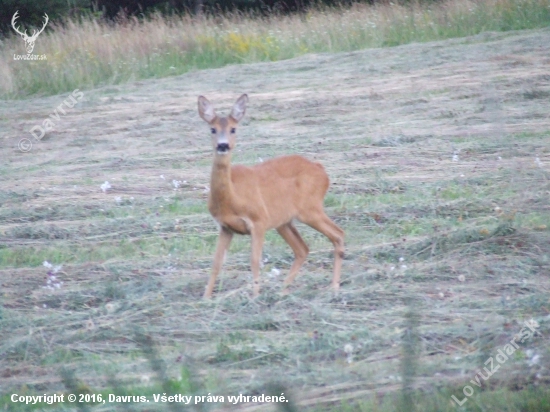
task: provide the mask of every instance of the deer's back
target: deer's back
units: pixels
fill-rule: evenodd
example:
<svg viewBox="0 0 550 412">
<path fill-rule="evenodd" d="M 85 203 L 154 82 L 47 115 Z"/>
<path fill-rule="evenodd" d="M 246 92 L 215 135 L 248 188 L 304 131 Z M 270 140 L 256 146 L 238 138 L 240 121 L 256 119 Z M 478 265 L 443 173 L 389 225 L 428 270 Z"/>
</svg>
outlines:
<svg viewBox="0 0 550 412">
<path fill-rule="evenodd" d="M 256 165 L 252 167 L 237 165 L 232 167 L 232 180 L 237 194 L 247 198 L 252 203 L 269 215 L 272 228 L 285 223 L 296 217 L 301 211 L 313 208 L 322 207 L 324 197 L 329 185 L 329 179 L 321 163 L 313 162 L 300 156 L 295 155 L 275 158 Z"/>
</svg>

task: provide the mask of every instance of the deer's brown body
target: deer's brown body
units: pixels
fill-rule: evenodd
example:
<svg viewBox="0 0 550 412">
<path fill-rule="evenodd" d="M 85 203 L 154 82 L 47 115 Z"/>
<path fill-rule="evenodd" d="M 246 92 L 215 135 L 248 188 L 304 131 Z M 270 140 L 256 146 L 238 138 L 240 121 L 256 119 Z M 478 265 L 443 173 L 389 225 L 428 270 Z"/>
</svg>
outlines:
<svg viewBox="0 0 550 412">
<path fill-rule="evenodd" d="M 307 256 L 309 249 L 292 223 L 294 218 L 325 234 L 335 246 L 333 285 L 336 291 L 339 287 L 341 265 L 344 252 L 344 232 L 324 213 L 323 200 L 329 186 L 329 179 L 322 165 L 299 156 L 286 156 L 275 158 L 251 167 L 231 165 L 231 152 L 235 145 L 236 125 L 244 115 L 248 97 L 244 95 L 237 100 L 230 117 L 219 119 L 210 103 L 203 96 L 199 97 L 199 115 L 210 124 L 213 137 L 214 157 L 208 206 L 211 214 L 220 226 L 220 233 L 210 280 L 203 295 L 207 298 L 211 297 L 215 282 L 231 240 L 234 233 L 252 235 L 252 250 L 251 265 L 254 281 L 253 292 L 256 297 L 259 293 L 259 274 L 261 254 L 266 230 L 276 229 L 293 250 L 295 259 L 288 275 L 284 282 L 285 287 L 292 282 Z"/>
</svg>

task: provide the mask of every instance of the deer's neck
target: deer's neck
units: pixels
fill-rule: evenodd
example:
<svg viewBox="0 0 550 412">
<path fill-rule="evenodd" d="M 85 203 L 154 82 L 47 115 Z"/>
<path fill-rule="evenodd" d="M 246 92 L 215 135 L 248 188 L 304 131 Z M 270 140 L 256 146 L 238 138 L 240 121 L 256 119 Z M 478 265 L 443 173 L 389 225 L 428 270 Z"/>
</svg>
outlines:
<svg viewBox="0 0 550 412">
<path fill-rule="evenodd" d="M 221 209 L 231 204 L 234 194 L 233 184 L 231 178 L 231 169 L 230 154 L 222 157 L 218 156 L 215 156 L 212 168 L 211 177 L 210 193 L 211 199 L 211 206 L 215 209 Z"/>
</svg>

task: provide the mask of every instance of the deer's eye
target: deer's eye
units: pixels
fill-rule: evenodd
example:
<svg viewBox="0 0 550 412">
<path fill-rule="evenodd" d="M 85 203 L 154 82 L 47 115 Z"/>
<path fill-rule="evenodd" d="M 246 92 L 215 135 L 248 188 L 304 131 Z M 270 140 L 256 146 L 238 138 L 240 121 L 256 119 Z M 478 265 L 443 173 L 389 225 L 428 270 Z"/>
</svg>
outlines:
<svg viewBox="0 0 550 412">
<path fill-rule="evenodd" d="M 216 129 L 215 128 L 211 128 L 211 133 L 214 134 L 216 133 Z"/>
<path fill-rule="evenodd" d="M 234 134 L 236 131 L 236 129 L 235 128 L 231 128 L 230 132 L 232 133 L 230 134 Z"/>
</svg>

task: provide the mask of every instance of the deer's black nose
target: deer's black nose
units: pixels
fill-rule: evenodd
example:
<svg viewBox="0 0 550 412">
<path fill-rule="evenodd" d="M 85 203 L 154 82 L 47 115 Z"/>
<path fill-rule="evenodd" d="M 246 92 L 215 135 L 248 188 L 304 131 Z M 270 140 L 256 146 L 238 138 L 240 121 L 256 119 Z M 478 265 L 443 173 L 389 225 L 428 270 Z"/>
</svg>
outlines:
<svg viewBox="0 0 550 412">
<path fill-rule="evenodd" d="M 217 146 L 217 151 L 220 152 L 225 152 L 229 151 L 230 148 L 228 143 L 219 143 Z"/>
</svg>

